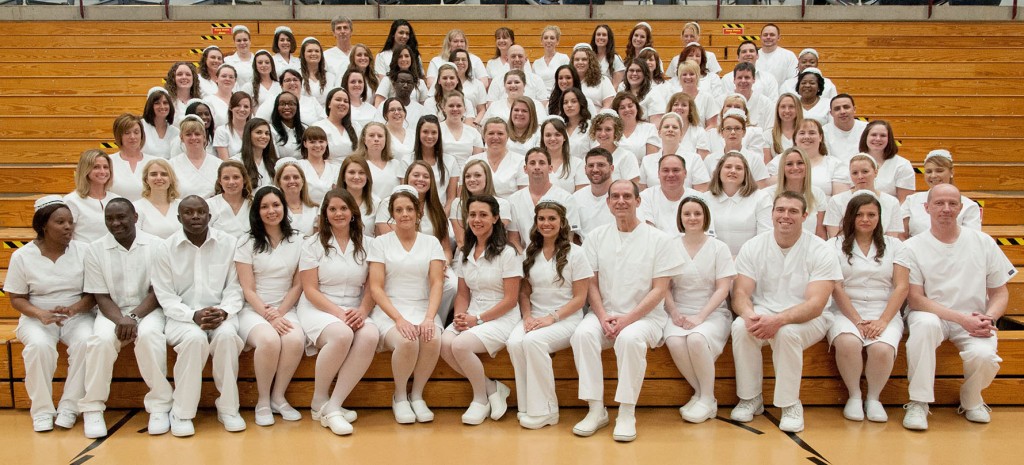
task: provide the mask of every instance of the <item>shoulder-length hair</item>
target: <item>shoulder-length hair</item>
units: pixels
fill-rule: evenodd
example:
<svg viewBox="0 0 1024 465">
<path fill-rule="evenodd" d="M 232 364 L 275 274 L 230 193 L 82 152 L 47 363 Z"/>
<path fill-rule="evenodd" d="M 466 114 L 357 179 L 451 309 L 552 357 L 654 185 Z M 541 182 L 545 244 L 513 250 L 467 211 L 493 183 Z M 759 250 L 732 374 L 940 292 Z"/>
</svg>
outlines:
<svg viewBox="0 0 1024 465">
<path fill-rule="evenodd" d="M 302 74 L 303 87 L 307 93 L 312 93 L 310 86 L 310 78 L 313 77 L 318 81 L 321 93 L 325 89 L 327 84 L 326 67 L 323 57 L 323 47 L 317 39 L 304 40 L 299 53 L 301 76 Z M 306 48 L 314 44 L 321 49 L 321 58 L 315 70 L 309 68 L 309 64 L 305 57 Z"/>
<path fill-rule="evenodd" d="M 694 98 L 684 92 L 679 92 L 672 95 L 667 102 L 665 111 L 668 113 L 673 111 L 672 107 L 682 100 L 687 101 L 688 110 L 687 115 L 684 116 L 687 123 L 687 127 L 692 126 L 701 126 L 700 121 L 700 116 Z"/>
<path fill-rule="evenodd" d="M 510 108 L 509 120 L 509 139 L 519 143 L 525 143 L 537 132 L 538 124 L 537 111 L 533 99 L 525 96 L 515 98 Z M 529 116 L 526 128 L 517 128 L 513 123 L 511 115 L 512 110 L 517 104 L 522 104 L 526 106 Z"/>
<path fill-rule="evenodd" d="M 652 86 L 652 76 L 646 62 L 636 57 L 627 64 L 627 74 L 629 66 L 635 65 L 640 67 L 643 78 L 643 80 L 637 88 L 633 88 L 627 79 L 623 79 L 624 91 L 635 92 L 636 96 L 641 100 L 645 98 L 651 90 Z"/>
<path fill-rule="evenodd" d="M 245 172 L 249 177 L 253 184 L 257 184 L 262 180 L 262 176 L 259 172 L 255 160 L 256 156 L 252 142 L 251 132 L 260 126 L 267 126 L 268 131 L 272 128 L 267 121 L 260 118 L 252 118 L 246 124 L 243 130 L 240 157 Z M 264 167 L 269 176 L 274 176 L 275 168 L 278 158 L 272 139 L 263 150 L 261 156 Z"/>
<path fill-rule="evenodd" d="M 234 168 L 239 170 L 243 178 L 242 197 L 246 199 L 251 197 L 253 184 L 251 179 L 243 164 L 237 160 L 229 159 L 224 161 L 218 166 L 217 175 L 214 188 L 214 194 L 219 195 L 225 193 L 220 183 L 220 179 L 225 169 L 230 168 Z"/>
<path fill-rule="evenodd" d="M 320 207 L 318 220 L 319 224 L 318 233 L 318 239 L 325 252 L 325 256 L 329 256 L 334 247 L 330 243 L 333 234 L 328 215 L 328 210 L 331 200 L 337 198 L 345 203 L 351 213 L 351 218 L 349 226 L 349 240 L 353 245 L 355 261 L 360 264 L 365 260 L 366 254 L 364 246 L 363 230 L 364 228 L 358 205 L 354 197 L 347 190 L 340 188 L 334 188 L 327 192 Z M 337 251 L 340 255 L 344 251 Z"/>
<path fill-rule="evenodd" d="M 390 133 L 385 124 L 375 121 L 371 121 L 364 126 L 359 137 L 359 145 L 357 149 L 351 156 L 358 156 L 366 159 L 368 149 L 366 145 L 366 136 L 370 127 L 379 127 L 385 132 L 384 144 L 381 155 L 381 159 L 385 162 L 390 162 L 393 158 L 391 151 Z M 385 101 L 382 108 L 386 109 L 390 101 L 401 102 L 393 98 Z M 367 174 L 371 173 L 367 167 Z"/>
<path fill-rule="evenodd" d="M 487 205 L 492 215 L 499 220 L 494 223 L 491 235 L 487 239 L 483 256 L 485 260 L 493 260 L 500 255 L 509 244 L 508 242 L 507 231 L 504 224 L 500 219 L 500 207 L 495 197 L 490 195 L 485 195 L 481 196 L 470 196 L 463 210 L 468 214 L 464 217 L 464 221 L 468 222 L 468 215 L 469 205 L 473 203 L 483 203 Z M 468 262 L 469 255 L 473 255 L 478 239 L 471 229 L 467 228 L 463 246 L 461 250 L 463 263 Z"/>
<path fill-rule="evenodd" d="M 318 205 L 311 198 L 308 192 L 308 183 L 304 171 L 299 167 L 297 163 L 289 162 L 282 165 L 275 174 L 273 182 L 276 187 L 281 188 L 282 179 L 285 171 L 290 167 L 296 170 L 302 181 L 302 186 L 300 190 L 300 201 L 304 206 L 311 207 L 315 207 Z"/>
<path fill-rule="evenodd" d="M 414 168 L 419 167 L 426 170 L 430 179 L 428 192 L 425 194 L 422 207 L 426 210 L 425 215 L 430 221 L 433 227 L 434 235 L 438 240 L 443 242 L 448 240 L 448 227 L 449 223 L 445 212 L 444 207 L 439 198 L 437 183 L 434 178 L 433 171 L 429 164 L 421 160 L 412 162 L 404 175 L 403 182 L 409 184 L 411 174 Z"/>
<path fill-rule="evenodd" d="M 481 167 L 484 174 L 485 184 L 481 193 L 477 194 L 472 194 L 464 181 L 461 184 L 459 196 L 460 200 L 460 208 L 463 221 L 465 222 L 468 209 L 468 200 L 475 195 L 486 196 L 496 196 L 496 192 L 492 173 L 489 166 L 486 161 L 479 159 L 467 161 L 462 172 L 462 180 L 466 180 L 466 175 L 470 169 L 477 166 Z"/>
<path fill-rule="evenodd" d="M 738 192 L 742 197 L 748 197 L 756 193 L 758 189 L 750 170 L 749 165 L 742 153 L 735 151 L 730 151 L 723 156 L 718 162 L 714 170 L 709 188 L 709 192 L 716 196 L 724 194 L 724 189 L 721 179 L 721 172 L 726 160 L 733 158 L 740 160 L 744 168 L 744 176 L 743 181 Z"/>
<path fill-rule="evenodd" d="M 191 62 L 183 61 L 178 61 L 171 65 L 165 79 L 165 89 L 168 91 L 169 95 L 176 96 L 177 91 L 177 87 L 175 79 L 175 74 L 178 67 L 185 66 L 190 70 L 192 77 L 192 83 L 189 92 L 189 99 L 196 99 L 201 98 L 198 77 L 198 73 L 195 67 Z"/>
<path fill-rule="evenodd" d="M 277 196 L 282 205 L 283 212 L 280 225 L 281 230 L 286 241 L 291 241 L 296 233 L 291 224 L 287 205 L 285 201 L 284 195 L 280 189 L 275 186 L 263 186 L 256 191 L 249 211 L 249 223 L 250 227 L 249 234 L 253 242 L 253 248 L 255 253 L 262 253 L 267 252 L 270 248 L 270 238 L 266 230 L 266 227 L 260 215 L 260 205 L 263 199 L 270 195 Z"/>
<path fill-rule="evenodd" d="M 711 223 L 711 214 L 710 209 L 704 199 L 698 196 L 688 195 L 690 196 L 684 196 L 677 208 L 676 219 L 676 225 L 679 232 L 683 232 L 685 231 L 682 214 L 682 207 L 688 203 L 697 203 L 701 209 L 704 217 L 702 228 L 705 233 L 709 230 Z"/>
<path fill-rule="evenodd" d="M 812 165 L 807 155 L 800 149 L 796 147 L 791 147 L 778 156 L 780 156 L 779 177 L 775 192 L 776 196 L 787 190 L 785 187 L 789 179 L 785 169 L 786 159 L 790 154 L 798 154 L 802 160 L 805 166 L 805 174 L 801 184 L 800 194 L 804 197 L 806 205 L 806 211 L 812 213 L 817 212 L 816 208 L 816 200 L 812 190 Z"/>
<path fill-rule="evenodd" d="M 142 119 L 138 116 L 131 113 L 123 113 L 115 118 L 112 127 L 115 143 L 119 146 L 123 146 L 123 135 L 135 127 L 139 128 L 140 134 L 140 148 L 144 147 L 146 138 L 144 129 L 142 125 Z"/>
<path fill-rule="evenodd" d="M 90 183 L 88 176 L 95 165 L 98 158 L 105 158 L 108 165 L 109 175 L 107 180 L 104 184 L 104 191 L 108 191 L 113 183 L 113 167 L 110 156 L 101 150 L 97 149 L 86 149 L 80 156 L 79 161 L 74 174 L 75 188 L 75 192 L 82 198 L 86 198 L 90 189 Z"/>
<path fill-rule="evenodd" d="M 544 239 L 536 225 L 536 218 L 542 209 L 554 210 L 559 218 L 559 230 L 554 243 L 555 251 L 554 255 L 557 278 L 555 281 L 560 284 L 565 283 L 564 269 L 568 262 L 568 256 L 572 245 L 570 238 L 570 227 L 568 223 L 566 208 L 559 203 L 541 200 L 534 208 L 534 223 L 530 229 L 529 235 L 531 242 L 526 250 L 523 265 L 524 278 L 529 280 L 531 269 L 535 263 L 538 255 L 543 252 Z"/>
<path fill-rule="evenodd" d="M 167 196 L 168 200 L 172 200 L 177 199 L 180 195 L 177 189 L 177 177 L 173 168 L 167 160 L 162 158 L 154 158 L 146 163 L 142 170 L 142 175 L 143 185 L 141 194 L 143 198 L 149 198 L 151 194 L 151 188 L 147 181 L 148 175 L 151 168 L 155 166 L 159 166 L 163 168 L 167 171 L 169 180 L 167 190 Z"/>
<path fill-rule="evenodd" d="M 641 50 L 637 56 L 640 59 L 645 63 L 645 68 L 648 59 L 653 58 L 657 64 L 653 70 L 650 70 L 652 82 L 656 84 L 660 84 L 665 82 L 665 77 L 664 72 L 661 66 L 661 61 L 660 56 L 656 50 L 652 48 L 646 48 Z"/>
<path fill-rule="evenodd" d="M 892 127 L 886 120 L 876 120 L 868 123 L 861 135 L 859 146 L 859 152 L 868 153 L 867 140 L 868 135 L 871 129 L 876 126 L 882 126 L 887 130 L 888 136 L 888 141 L 883 153 L 883 160 L 887 160 L 895 157 L 898 153 L 898 149 Z"/>
<path fill-rule="evenodd" d="M 586 48 L 578 48 L 572 52 L 571 60 L 574 61 L 575 54 L 582 53 L 586 55 L 588 62 L 588 66 L 586 71 L 583 76 L 580 76 L 583 83 L 588 86 L 595 87 L 600 85 L 603 75 L 596 55 L 594 51 Z"/>
<path fill-rule="evenodd" d="M 495 30 L 494 37 L 495 39 L 502 38 L 509 38 L 511 42 L 510 46 L 515 44 L 515 34 L 513 30 L 509 28 L 505 27 L 500 27 Z M 501 51 L 495 45 L 495 54 L 494 58 L 499 58 L 501 55 Z"/>
<path fill-rule="evenodd" d="M 846 256 L 849 264 L 852 264 L 852 253 L 853 247 L 856 241 L 856 217 L 859 210 L 862 206 L 869 205 L 874 205 L 878 210 L 879 215 L 878 220 L 872 234 L 872 240 L 876 249 L 876 254 L 874 260 L 879 264 L 885 253 L 885 241 L 881 215 L 882 213 L 882 208 L 878 199 L 871 195 L 861 194 L 863 195 L 854 195 L 848 203 L 842 222 L 842 231 L 843 237 L 841 249 Z"/>
<path fill-rule="evenodd" d="M 700 53 L 700 62 L 698 63 L 699 71 L 699 76 L 703 77 L 707 75 L 708 71 L 707 66 L 707 55 L 705 49 L 699 44 L 692 44 L 686 46 L 680 54 L 678 60 L 678 64 L 681 64 L 688 60 L 688 58 L 694 50 L 698 50 Z"/>
<path fill-rule="evenodd" d="M 165 120 L 168 125 L 172 125 L 175 114 L 175 105 L 172 99 L 171 94 L 157 91 L 148 96 L 144 106 L 142 119 L 154 127 L 156 123 L 156 116 L 154 106 L 161 98 L 166 99 L 169 106 L 169 110 Z"/>
<path fill-rule="evenodd" d="M 366 182 L 362 190 L 361 195 L 363 201 L 366 206 L 366 210 L 367 215 L 371 215 L 376 206 L 373 203 L 373 185 L 371 173 L 368 162 L 363 157 L 350 155 L 343 160 L 341 164 L 338 179 L 335 184 L 338 189 L 342 189 L 347 191 L 348 187 L 345 178 L 345 174 L 348 168 L 352 165 L 357 165 L 364 170 L 366 178 Z"/>
</svg>

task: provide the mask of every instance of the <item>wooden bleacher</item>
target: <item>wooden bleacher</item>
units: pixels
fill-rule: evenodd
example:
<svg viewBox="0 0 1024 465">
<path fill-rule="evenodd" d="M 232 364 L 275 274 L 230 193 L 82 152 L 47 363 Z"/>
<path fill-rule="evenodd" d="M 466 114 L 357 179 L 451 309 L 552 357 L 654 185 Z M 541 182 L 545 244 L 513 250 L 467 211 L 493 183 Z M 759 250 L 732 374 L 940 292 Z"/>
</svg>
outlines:
<svg viewBox="0 0 1024 465">
<path fill-rule="evenodd" d="M 890 120 L 901 143 L 900 153 L 919 166 L 929 149 L 949 148 L 957 160 L 955 182 L 968 196 L 983 203 L 985 231 L 1007 243 L 1001 247 L 1019 268 L 1024 262 L 1024 230 L 1024 162 L 1017 153 L 1024 142 L 1024 126 L 1020 117 L 1024 91 L 1019 85 L 1019 50 L 1024 44 L 1024 23 L 846 22 L 840 31 L 832 23 L 782 22 L 782 45 L 795 51 L 812 46 L 822 55 L 820 67 L 840 90 L 856 96 L 859 117 Z M 82 151 L 113 140 L 110 127 L 114 117 L 125 111 L 140 113 L 148 88 L 160 85 L 171 62 L 199 60 L 197 50 L 214 43 L 231 53 L 230 35 L 212 42 L 200 38 L 210 33 L 209 22 L 8 22 L 0 51 L 0 143 L 6 149 L 0 153 L 0 280 L 4 280 L 11 253 L 23 241 L 31 240 L 32 201 L 42 194 L 70 192 L 75 162 Z M 19 342 L 14 337 L 17 315 L 6 298 L 0 301 L 0 407 L 27 407 Z M 999 378 L 985 393 L 988 403 L 1024 405 L 1024 331 L 1001 331 L 999 348 L 1004 361 Z M 841 405 L 846 394 L 825 343 L 807 350 L 802 397 L 807 405 Z M 645 405 L 680 405 L 690 392 L 663 347 L 650 353 L 647 379 L 640 402 Z M 388 356 L 380 355 L 346 405 L 388 407 L 392 379 Z M 116 367 L 110 407 L 139 407 L 145 390 L 130 350 L 125 349 Z M 469 401 L 469 385 L 440 362 L 426 393 L 431 405 L 461 407 Z M 962 369 L 955 349 L 947 343 L 940 350 L 936 395 L 939 403 L 955 405 Z M 495 21 L 461 21 L 473 51 L 485 60 L 493 56 L 493 30 L 501 24 Z M 710 21 L 704 24 L 703 42 L 728 71 L 735 63 L 736 36 L 723 36 Z M 579 405 L 570 350 L 554 356 L 560 401 L 565 405 Z M 649 21 L 654 29 L 654 42 L 666 64 L 681 49 L 678 28 L 682 21 Z M 414 22 L 425 60 L 435 56 L 450 22 Z M 736 401 L 732 356 L 728 347 L 718 363 L 718 399 L 723 406 Z M 288 396 L 295 406 L 307 406 L 312 392 L 313 358 L 304 359 Z M 902 347 L 893 376 L 881 399 L 889 405 L 906 402 L 906 364 Z M 588 42 L 596 21 L 560 21 L 563 52 L 579 42 Z M 546 21 L 518 21 L 513 27 L 531 59 L 540 56 L 539 35 Z M 1018 274 L 1010 283 L 1010 303 L 1004 323 L 1024 325 L 1024 274 Z M 380 50 L 390 21 L 359 21 L 354 40 Z M 333 42 L 326 22 L 288 21 L 297 37 L 316 36 L 329 48 Z M 251 352 L 242 357 L 240 383 L 243 406 L 255 403 Z M 254 50 L 269 47 L 277 21 L 249 21 Z M 488 372 L 512 385 L 513 372 L 505 352 L 487 363 Z M 611 21 L 621 52 L 632 21 Z M 211 381 L 204 384 L 203 406 L 210 406 L 215 396 Z M 62 354 L 54 394 L 59 396 L 67 358 Z M 614 386 L 614 362 L 606 352 L 606 379 Z M 771 393 L 771 357 L 766 358 L 766 393 Z M 754 32 L 761 24 L 746 24 Z"/>
</svg>

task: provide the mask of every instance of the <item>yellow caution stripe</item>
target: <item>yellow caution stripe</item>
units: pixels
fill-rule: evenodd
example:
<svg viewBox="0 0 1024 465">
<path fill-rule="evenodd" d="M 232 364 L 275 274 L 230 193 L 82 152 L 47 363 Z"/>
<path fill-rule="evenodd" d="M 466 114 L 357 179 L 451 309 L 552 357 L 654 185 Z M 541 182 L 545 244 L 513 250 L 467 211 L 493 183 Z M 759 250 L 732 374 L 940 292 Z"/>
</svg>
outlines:
<svg viewBox="0 0 1024 465">
<path fill-rule="evenodd" d="M 995 238 L 995 240 L 999 245 L 1004 246 L 1019 246 L 1024 245 L 1024 238 Z"/>
<path fill-rule="evenodd" d="M 232 23 L 211 23 L 211 27 L 228 28 L 232 27 Z"/>
<path fill-rule="evenodd" d="M 24 246 L 28 242 L 26 241 L 4 241 L 3 244 L 3 248 L 6 249 L 17 249 Z"/>
<path fill-rule="evenodd" d="M 924 174 L 924 172 L 923 167 L 914 167 L 914 169 L 915 173 L 920 174 Z"/>
<path fill-rule="evenodd" d="M 201 54 L 203 53 L 203 49 L 193 48 L 191 49 L 189 49 L 189 53 L 192 54 Z"/>
<path fill-rule="evenodd" d="M 753 35 L 754 36 L 748 35 L 742 35 L 737 37 L 740 39 L 738 40 L 743 41 L 760 41 L 759 36 Z"/>
<path fill-rule="evenodd" d="M 723 28 L 733 29 L 738 28 L 744 28 L 744 24 L 730 23 L 721 24 Z"/>
<path fill-rule="evenodd" d="M 100 143 L 102 147 L 108 149 L 116 149 L 120 147 L 117 144 L 109 142 Z"/>
<path fill-rule="evenodd" d="M 985 201 L 983 200 L 975 200 L 975 202 L 980 206 L 978 207 L 984 208 L 985 204 Z"/>
<path fill-rule="evenodd" d="M 209 41 L 218 41 L 223 39 L 223 36 L 219 35 L 205 35 L 201 36 L 202 40 Z"/>
<path fill-rule="evenodd" d="M 869 121 L 867 117 L 861 116 L 859 116 L 855 118 L 856 120 L 864 122 L 868 122 Z"/>
</svg>

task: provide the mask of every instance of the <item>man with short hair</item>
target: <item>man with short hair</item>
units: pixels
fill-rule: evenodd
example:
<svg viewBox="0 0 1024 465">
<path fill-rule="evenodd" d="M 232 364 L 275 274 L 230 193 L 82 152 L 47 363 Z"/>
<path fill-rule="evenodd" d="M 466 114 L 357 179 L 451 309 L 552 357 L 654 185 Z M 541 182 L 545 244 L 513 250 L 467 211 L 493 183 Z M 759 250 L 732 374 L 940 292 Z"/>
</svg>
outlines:
<svg viewBox="0 0 1024 465">
<path fill-rule="evenodd" d="M 580 210 L 580 235 L 585 238 L 588 234 L 600 226 L 614 222 L 614 218 L 607 206 L 607 198 L 614 171 L 613 158 L 610 152 L 600 147 L 589 149 L 585 157 L 585 173 L 591 184 L 573 193 L 573 198 Z"/>
<path fill-rule="evenodd" d="M 104 218 L 108 234 L 90 244 L 85 259 L 85 291 L 94 295 L 100 311 L 94 322 L 93 334 L 86 343 L 85 394 L 79 402 L 79 408 L 83 413 L 85 434 L 89 439 L 107 436 L 107 430 L 103 415 L 109 394 L 114 364 L 122 347 L 132 341 L 140 373 L 150 389 L 143 402 L 149 415 L 148 434 L 155 435 L 166 433 L 169 428 L 168 413 L 171 409 L 172 389 L 166 378 L 166 339 L 164 334 L 165 320 L 151 286 L 149 267 L 162 240 L 145 232 L 135 230 L 138 216 L 132 203 L 125 198 L 115 198 L 109 202 L 104 210 Z"/>
<path fill-rule="evenodd" d="M 797 69 L 799 64 L 796 55 L 791 51 L 780 46 L 781 34 L 779 27 L 775 24 L 769 23 L 762 27 L 760 38 L 762 46 L 758 53 L 759 57 L 758 64 L 759 68 L 773 76 L 778 84 L 796 76 Z"/>
<path fill-rule="evenodd" d="M 323 58 L 328 70 L 340 78 L 348 68 L 349 64 L 349 56 L 352 49 L 351 38 L 353 30 L 353 22 L 349 17 L 342 15 L 337 15 L 331 21 L 331 29 L 336 41 L 336 46 L 323 51 Z"/>
<path fill-rule="evenodd" d="M 242 308 L 242 293 L 233 261 L 236 241 L 233 236 L 208 226 L 211 216 L 206 201 L 198 196 L 188 196 L 178 204 L 178 218 L 183 228 L 165 240 L 156 255 L 151 271 L 153 289 L 166 317 L 166 339 L 178 355 L 174 368 L 175 387 L 170 417 L 170 430 L 174 436 L 182 437 L 194 435 L 192 420 L 195 416 L 202 388 L 202 371 L 208 357 L 212 354 L 214 383 L 220 395 L 216 402 L 219 420 L 229 432 L 243 431 L 247 426 L 240 415 L 237 384 L 238 358 L 245 344 L 238 334 L 238 321 L 235 316 Z"/>
<path fill-rule="evenodd" d="M 405 119 L 411 128 L 415 128 L 416 124 L 424 113 L 424 106 L 412 98 L 413 93 L 416 89 L 417 85 L 417 81 L 411 72 L 405 70 L 401 70 L 396 73 L 396 78 L 394 84 L 395 98 L 404 105 L 406 114 Z M 375 120 L 382 123 L 386 123 L 388 109 L 384 108 L 383 103 L 377 107 L 377 115 Z"/>
<path fill-rule="evenodd" d="M 830 102 L 830 109 L 831 121 L 823 127 L 823 135 L 827 148 L 828 154 L 847 164 L 850 158 L 860 152 L 859 147 L 861 136 L 868 123 L 856 119 L 856 109 L 854 99 L 851 95 L 843 93 L 835 96 Z"/>
<path fill-rule="evenodd" d="M 511 213 L 513 226 L 511 230 L 520 232 L 521 244 L 524 249 L 531 243 L 530 235 L 534 224 L 536 205 L 543 199 L 553 199 L 566 208 L 566 217 L 571 231 L 578 231 L 580 223 L 579 211 L 572 195 L 561 188 L 553 185 L 550 180 L 551 167 L 549 154 L 544 149 L 531 149 L 525 157 L 524 170 L 528 178 L 527 188 L 519 189 L 508 198 L 511 208 Z"/>
<path fill-rule="evenodd" d="M 510 70 L 522 70 L 526 77 L 525 87 L 523 95 L 532 98 L 538 102 L 545 101 L 549 98 L 550 94 L 545 92 L 545 87 L 542 79 L 534 73 L 530 69 L 525 50 L 521 45 L 513 45 L 508 48 L 509 66 Z M 503 77 L 497 77 L 491 81 L 488 91 L 488 100 L 491 101 L 499 100 L 507 97 Z M 546 108 L 537 108 L 537 111 L 546 114 Z"/>
<path fill-rule="evenodd" d="M 757 45 L 753 41 L 745 40 L 737 47 L 737 63 L 749 63 L 755 66 L 755 82 L 752 89 L 753 92 L 763 95 L 771 102 L 777 101 L 779 94 L 779 83 L 773 75 L 761 69 L 758 65 L 759 58 Z M 728 93 L 735 92 L 734 73 L 735 72 L 731 71 L 722 77 L 722 83 Z"/>
<path fill-rule="evenodd" d="M 964 381 L 960 389 L 960 406 L 957 412 L 965 414 L 967 420 L 978 423 L 990 423 L 989 407 L 984 403 L 981 392 L 991 384 L 999 369 L 1000 358 L 997 353 L 996 321 L 1004 314 L 1009 296 L 1006 283 L 1018 272 L 990 236 L 980 231 L 961 227 L 956 220 L 963 206 L 959 190 L 953 184 L 941 184 L 930 189 L 925 208 L 931 219 L 931 229 L 907 240 L 905 244 L 910 260 L 910 289 L 908 297 L 910 311 L 907 315 L 909 338 L 906 342 L 910 399 L 902 425 L 910 430 L 927 430 L 928 403 L 934 402 L 935 351 L 944 340 L 948 340 L 956 346 L 963 361 Z"/>
<path fill-rule="evenodd" d="M 750 123 L 761 128 L 768 128 L 774 125 L 774 111 L 775 107 L 774 102 L 770 101 L 763 94 L 754 92 L 754 87 L 757 83 L 755 66 L 750 63 L 738 63 L 735 67 L 733 73 L 733 84 L 736 92 L 745 98 Z"/>
<path fill-rule="evenodd" d="M 640 197 L 641 201 L 638 213 L 640 219 L 673 237 L 678 237 L 681 233 L 678 228 L 677 218 L 679 205 L 684 197 L 691 196 L 703 198 L 702 192 L 686 187 L 684 181 L 687 176 L 687 163 L 682 156 L 675 154 L 665 154 L 657 162 L 659 183 L 641 192 Z M 713 233 L 714 229 L 712 221 L 709 231 Z M 698 161 L 701 167 L 704 165 Z"/>
<path fill-rule="evenodd" d="M 636 439 L 635 409 L 646 370 L 648 349 L 660 345 L 667 314 L 663 310 L 663 303 L 671 277 L 683 272 L 682 248 L 671 237 L 639 219 L 636 213 L 640 203 L 638 186 L 629 180 L 617 180 L 610 185 L 607 204 L 616 222 L 599 227 L 590 234 L 584 243 L 584 250 L 594 272 L 588 294 L 591 312 L 586 315 L 570 339 L 579 378 L 579 398 L 589 403 L 589 413 L 572 429 L 575 435 L 588 437 L 608 424 L 608 414 L 604 404 L 604 375 L 601 352 L 613 346 L 617 363 L 617 386 L 615 399 L 620 405 L 612 437 L 617 441 L 628 442 Z"/>
<path fill-rule="evenodd" d="M 837 255 L 823 240 L 803 229 L 802 225 L 807 215 L 805 199 L 798 193 L 784 191 L 775 198 L 772 212 L 773 230 L 760 234 L 743 245 L 736 259 L 737 275 L 733 284 L 732 307 L 737 316 L 732 325 L 732 344 L 735 363 L 738 404 L 731 412 L 731 419 L 742 422 L 750 422 L 754 415 L 763 413 L 762 386 L 763 380 L 761 351 L 765 344 L 771 344 L 775 373 L 774 405 L 783 409 L 778 428 L 787 432 L 801 432 L 804 427 L 802 406 L 799 398 L 804 350 L 823 339 L 831 323 L 831 312 L 823 312 L 833 290 L 835 281 L 844 279 Z"/>
</svg>

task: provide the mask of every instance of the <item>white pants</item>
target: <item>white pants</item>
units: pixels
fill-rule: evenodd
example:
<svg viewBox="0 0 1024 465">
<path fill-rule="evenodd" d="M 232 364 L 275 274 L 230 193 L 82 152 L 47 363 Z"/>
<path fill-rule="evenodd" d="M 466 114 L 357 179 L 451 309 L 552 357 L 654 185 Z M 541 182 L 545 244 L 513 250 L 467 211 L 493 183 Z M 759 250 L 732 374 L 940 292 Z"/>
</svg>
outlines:
<svg viewBox="0 0 1024 465">
<path fill-rule="evenodd" d="M 508 339 L 507 347 L 515 373 L 516 390 L 518 411 L 533 416 L 542 416 L 558 413 L 558 405 L 552 361 L 550 354 L 569 347 L 570 339 L 579 323 L 580 318 L 576 317 L 557 322 L 549 326 L 526 333 L 522 322 L 517 323 Z"/>
<path fill-rule="evenodd" d="M 826 312 L 820 316 L 804 323 L 783 325 L 773 338 L 766 340 L 757 338 L 748 332 L 744 318 L 736 318 L 732 325 L 732 344 L 735 366 L 737 394 L 740 399 L 751 399 L 761 394 L 763 389 L 763 370 L 761 348 L 770 343 L 775 373 L 775 384 L 773 404 L 777 407 L 788 407 L 799 403 L 803 363 L 803 353 L 805 349 L 822 340 L 831 324 L 830 313 Z M 755 308 L 756 314 L 765 315 L 772 313 L 765 309 Z"/>
<path fill-rule="evenodd" d="M 906 343 L 908 363 L 909 393 L 910 400 L 929 403 L 934 401 L 934 384 L 936 365 L 936 350 L 944 340 L 949 340 L 956 346 L 963 361 L 963 368 L 965 380 L 960 390 L 960 401 L 963 408 L 970 409 L 977 408 L 984 403 L 980 392 L 989 386 L 999 370 L 999 364 L 1002 360 L 997 353 L 997 336 L 982 338 L 970 336 L 965 329 L 955 323 L 942 320 L 934 314 L 920 311 L 911 311 L 907 317 L 910 335 Z"/>
<path fill-rule="evenodd" d="M 647 362 L 646 357 L 648 348 L 656 347 L 660 343 L 663 330 L 662 326 L 644 318 L 624 328 L 615 339 L 608 339 L 604 334 L 597 316 L 591 313 L 586 315 L 571 337 L 571 344 L 579 379 L 579 399 L 587 401 L 604 401 L 604 376 L 601 353 L 605 349 L 614 347 L 618 367 L 617 374 L 618 382 L 614 401 L 636 405 L 645 375 Z"/>
<path fill-rule="evenodd" d="M 167 319 L 166 324 L 166 333 L 167 343 L 174 347 L 177 357 L 174 369 L 173 414 L 179 419 L 191 419 L 195 417 L 201 393 L 202 381 L 202 372 L 208 358 L 212 353 L 213 359 L 212 369 L 215 385 L 220 395 L 216 401 L 217 412 L 228 414 L 237 414 L 239 409 L 237 381 L 239 355 L 245 345 L 238 335 L 238 319 L 233 315 L 213 331 L 204 331 L 194 323 Z"/>
<path fill-rule="evenodd" d="M 53 416 L 56 412 L 53 403 L 52 383 L 58 360 L 57 343 L 63 341 L 68 348 L 69 367 L 59 407 L 61 411 L 78 412 L 78 403 L 84 394 L 85 358 L 86 342 L 92 331 L 94 315 L 91 311 L 68 318 L 61 327 L 55 324 L 45 325 L 37 319 L 21 315 L 15 336 L 23 343 L 22 355 L 25 366 L 25 386 L 31 402 L 30 412 L 32 417 L 49 415 Z"/>
<path fill-rule="evenodd" d="M 144 403 L 147 413 L 165 413 L 170 411 L 172 400 L 172 388 L 167 379 L 167 349 L 165 333 L 165 318 L 161 309 L 156 309 L 144 317 L 138 324 L 137 338 L 134 342 L 134 349 L 140 373 L 150 390 L 145 397 Z M 116 323 L 101 314 L 96 317 L 92 335 L 88 340 L 86 351 L 88 361 L 86 365 L 85 378 L 85 395 L 78 403 L 81 412 L 103 411 L 109 395 L 113 367 L 124 344 L 115 336 Z"/>
</svg>

